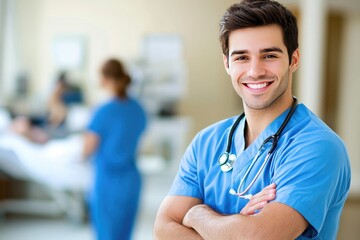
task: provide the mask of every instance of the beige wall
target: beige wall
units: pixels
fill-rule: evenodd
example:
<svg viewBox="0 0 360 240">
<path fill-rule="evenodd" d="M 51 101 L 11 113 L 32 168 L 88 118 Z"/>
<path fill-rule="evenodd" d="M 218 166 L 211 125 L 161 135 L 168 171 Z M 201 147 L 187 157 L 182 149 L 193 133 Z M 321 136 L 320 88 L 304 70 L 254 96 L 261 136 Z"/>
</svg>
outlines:
<svg viewBox="0 0 360 240">
<path fill-rule="evenodd" d="M 192 116 L 194 120 L 194 132 L 217 120 L 236 114 L 241 111 L 241 105 L 233 90 L 223 67 L 220 46 L 218 40 L 218 23 L 223 11 L 234 1 L 200 0 L 196 1 L 188 0 L 177 1 L 159 0 L 150 1 L 144 0 L 121 1 L 113 0 L 64 0 L 60 1 L 50 0 L 17 0 L 18 25 L 21 35 L 21 51 L 23 55 L 24 63 L 32 74 L 34 82 L 32 86 L 33 93 L 44 98 L 55 73 L 51 60 L 51 41 L 57 36 L 65 34 L 81 34 L 87 38 L 88 53 L 87 68 L 83 73 L 86 79 L 84 85 L 89 102 L 94 103 L 99 96 L 97 73 L 98 67 L 107 56 L 117 56 L 126 60 L 132 60 L 141 55 L 140 46 L 142 37 L 149 33 L 178 33 L 184 41 L 185 58 L 188 70 L 188 91 L 180 106 L 182 114 Z"/>
<path fill-rule="evenodd" d="M 359 44 L 360 40 L 360 17 L 359 13 L 347 14 L 344 28 L 343 53 L 341 64 L 341 83 L 339 84 L 340 88 L 339 99 L 340 99 L 339 106 L 338 125 L 339 133 L 345 142 L 348 148 L 350 156 L 352 168 L 352 183 L 353 191 L 360 197 L 360 146 L 359 148 L 360 140 L 360 102 L 358 98 L 360 91 L 359 69 L 360 67 L 360 48 Z"/>
</svg>

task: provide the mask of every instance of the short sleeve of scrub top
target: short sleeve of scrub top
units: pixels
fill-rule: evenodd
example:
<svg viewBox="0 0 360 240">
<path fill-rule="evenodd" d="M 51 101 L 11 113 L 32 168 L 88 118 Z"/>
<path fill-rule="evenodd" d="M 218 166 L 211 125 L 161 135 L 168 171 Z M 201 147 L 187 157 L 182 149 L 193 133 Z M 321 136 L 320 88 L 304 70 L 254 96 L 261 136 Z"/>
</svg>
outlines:
<svg viewBox="0 0 360 240">
<path fill-rule="evenodd" d="M 298 136 L 292 143 L 292 147 L 284 150 L 277 158 L 284 160 L 278 162 L 274 172 L 273 180 L 276 184 L 276 198 L 274 202 L 282 203 L 287 205 L 298 211 L 308 222 L 309 226 L 301 236 L 311 238 L 316 237 L 320 231 L 325 232 L 332 232 L 323 228 L 333 228 L 337 226 L 337 220 L 339 216 L 334 217 L 335 213 L 340 214 L 339 208 L 346 199 L 350 182 L 350 178 L 346 179 L 343 176 L 349 175 L 347 166 L 338 160 L 343 158 L 348 155 L 340 139 L 334 135 L 327 132 L 314 131 L 307 133 L 303 136 Z M 336 189 L 345 189 L 342 192 L 336 191 Z M 331 239 L 335 236 L 327 236 L 327 239 Z M 327 221 L 326 227 L 322 224 Z"/>
<path fill-rule="evenodd" d="M 196 152 L 198 141 L 199 133 L 188 147 L 181 161 L 179 170 L 174 180 L 171 188 L 168 195 L 174 195 L 187 196 L 202 199 L 202 194 L 200 188 L 200 183 L 198 180 L 197 164 L 196 157 Z"/>
<path fill-rule="evenodd" d="M 88 130 L 100 136 L 102 135 L 105 129 L 107 116 L 108 117 L 111 117 L 106 115 L 106 108 L 107 107 L 103 106 L 95 110 L 95 111 L 88 126 Z"/>
</svg>

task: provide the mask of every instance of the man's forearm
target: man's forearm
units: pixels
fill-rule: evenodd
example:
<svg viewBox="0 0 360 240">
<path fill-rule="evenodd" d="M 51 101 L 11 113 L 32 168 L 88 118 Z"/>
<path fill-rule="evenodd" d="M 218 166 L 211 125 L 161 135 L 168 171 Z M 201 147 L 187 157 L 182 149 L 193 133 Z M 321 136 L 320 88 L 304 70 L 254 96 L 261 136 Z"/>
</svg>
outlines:
<svg viewBox="0 0 360 240">
<path fill-rule="evenodd" d="M 225 216 L 215 212 L 209 207 L 205 205 L 198 205 L 191 208 L 185 216 L 183 222 L 185 226 L 193 228 L 202 238 L 207 240 L 228 239 L 263 239 L 296 239 L 307 228 L 308 222 L 295 210 L 290 207 L 280 203 L 271 203 L 258 214 L 253 216 L 248 216 L 240 214 L 229 215 Z"/>
<path fill-rule="evenodd" d="M 229 232 L 227 227 L 222 228 L 223 223 L 226 227 L 227 224 L 224 224 L 231 216 L 226 217 L 218 213 L 217 213 L 207 206 L 202 205 L 190 210 L 184 219 L 184 225 L 186 225 L 193 228 L 203 239 L 210 240 L 215 239 L 213 240 L 222 239 L 232 239 L 233 233 Z M 234 229 L 234 231 L 238 231 L 238 229 Z"/>
<path fill-rule="evenodd" d="M 157 240 L 168 240 L 166 239 L 173 240 L 189 240 L 187 239 L 196 240 L 203 240 L 203 238 L 193 229 L 185 226 L 176 222 L 169 222 L 165 223 L 166 222 L 158 224 L 155 226 L 154 235 L 154 239 Z"/>
</svg>

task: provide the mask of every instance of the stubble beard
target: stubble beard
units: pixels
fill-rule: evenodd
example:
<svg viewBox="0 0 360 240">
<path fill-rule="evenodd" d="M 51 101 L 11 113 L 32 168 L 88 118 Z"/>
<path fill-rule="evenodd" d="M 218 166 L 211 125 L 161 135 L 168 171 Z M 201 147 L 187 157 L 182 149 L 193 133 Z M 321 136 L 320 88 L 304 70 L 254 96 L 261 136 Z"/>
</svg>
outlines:
<svg viewBox="0 0 360 240">
<path fill-rule="evenodd" d="M 289 67 L 283 76 L 282 76 L 280 84 L 271 95 L 270 97 L 263 102 L 261 102 L 257 104 L 250 101 L 248 101 L 242 97 L 243 101 L 244 104 L 249 108 L 253 110 L 264 110 L 272 106 L 278 99 L 284 95 L 288 87 L 289 81 Z"/>
</svg>

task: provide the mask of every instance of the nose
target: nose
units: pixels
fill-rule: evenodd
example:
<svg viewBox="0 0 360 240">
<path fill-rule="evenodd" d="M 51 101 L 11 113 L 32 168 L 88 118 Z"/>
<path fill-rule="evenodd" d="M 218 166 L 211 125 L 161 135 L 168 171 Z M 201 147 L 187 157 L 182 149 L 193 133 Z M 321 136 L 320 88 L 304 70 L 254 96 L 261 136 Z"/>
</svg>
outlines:
<svg viewBox="0 0 360 240">
<path fill-rule="evenodd" d="M 249 67 L 247 73 L 248 77 L 255 78 L 255 79 L 260 77 L 261 76 L 265 75 L 265 69 L 262 62 L 256 59 L 254 59 L 249 63 Z"/>
</svg>

